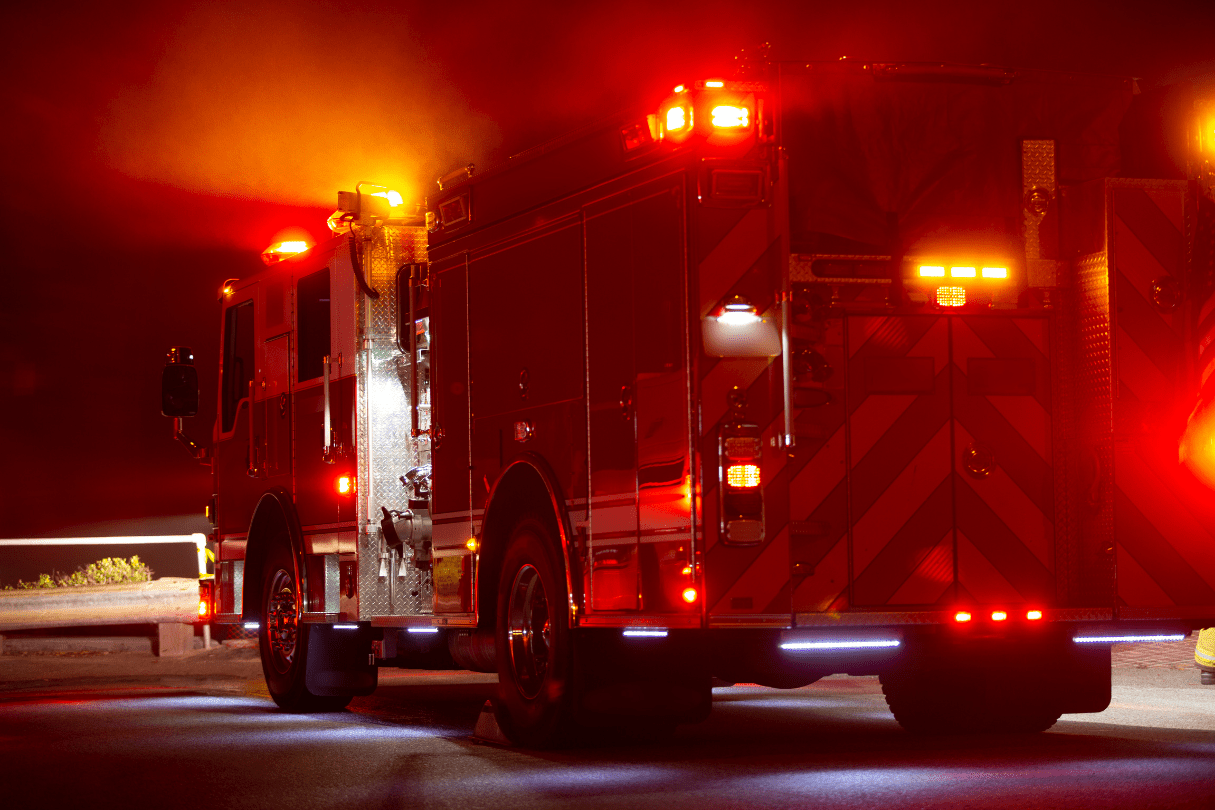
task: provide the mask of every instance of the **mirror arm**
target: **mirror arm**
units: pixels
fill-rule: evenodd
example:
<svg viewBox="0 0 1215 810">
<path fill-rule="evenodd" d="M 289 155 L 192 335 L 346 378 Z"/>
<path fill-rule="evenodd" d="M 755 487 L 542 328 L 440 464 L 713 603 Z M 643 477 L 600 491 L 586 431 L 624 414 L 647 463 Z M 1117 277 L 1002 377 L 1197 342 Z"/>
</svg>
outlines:
<svg viewBox="0 0 1215 810">
<path fill-rule="evenodd" d="M 211 460 L 207 448 L 200 445 L 184 433 L 184 419 L 181 417 L 174 417 L 173 422 L 174 438 L 182 444 L 195 460 L 206 466 L 211 466 Z"/>
</svg>

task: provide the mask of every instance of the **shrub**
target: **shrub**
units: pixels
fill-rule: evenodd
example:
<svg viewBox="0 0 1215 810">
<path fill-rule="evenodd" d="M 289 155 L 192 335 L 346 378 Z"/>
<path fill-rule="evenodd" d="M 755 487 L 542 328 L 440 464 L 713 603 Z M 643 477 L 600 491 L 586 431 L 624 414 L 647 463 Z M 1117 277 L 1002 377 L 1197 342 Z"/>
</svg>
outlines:
<svg viewBox="0 0 1215 810">
<path fill-rule="evenodd" d="M 72 587 L 90 585 L 123 584 L 145 582 L 152 580 L 152 570 L 135 555 L 129 561 L 122 558 L 105 558 L 81 568 L 69 575 L 61 575 L 41 574 L 37 580 L 32 582 L 18 581 L 18 589 L 38 589 L 60 587 Z"/>
</svg>

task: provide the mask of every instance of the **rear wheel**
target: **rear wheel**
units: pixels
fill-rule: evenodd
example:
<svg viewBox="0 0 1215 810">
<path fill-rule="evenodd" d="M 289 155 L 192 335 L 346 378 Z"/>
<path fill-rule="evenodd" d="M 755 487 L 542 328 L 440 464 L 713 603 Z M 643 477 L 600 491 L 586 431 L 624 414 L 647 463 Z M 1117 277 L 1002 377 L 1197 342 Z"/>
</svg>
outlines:
<svg viewBox="0 0 1215 810">
<path fill-rule="evenodd" d="M 263 670 L 270 695 L 277 705 L 286 710 L 296 712 L 336 711 L 346 707 L 352 696 L 318 696 L 308 690 L 306 682 L 306 666 L 310 626 L 301 622 L 302 599 L 296 574 L 293 556 L 283 543 L 277 543 L 271 549 L 265 561 L 263 585 L 262 618 L 259 630 L 259 646 Z"/>
<path fill-rule="evenodd" d="M 508 737 L 519 744 L 544 748 L 566 740 L 573 730 L 575 704 L 573 642 L 568 620 L 568 601 L 563 573 L 550 532 L 540 519 L 528 516 L 518 522 L 509 541 L 499 583 L 497 607 L 496 654 L 499 678 L 499 721 Z"/>
</svg>

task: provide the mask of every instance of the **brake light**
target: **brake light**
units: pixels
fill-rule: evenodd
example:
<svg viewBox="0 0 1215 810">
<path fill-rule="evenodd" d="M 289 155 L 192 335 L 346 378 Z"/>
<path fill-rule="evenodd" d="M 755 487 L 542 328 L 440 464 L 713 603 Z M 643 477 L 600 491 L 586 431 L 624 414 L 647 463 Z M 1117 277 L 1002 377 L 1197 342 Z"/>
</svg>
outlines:
<svg viewBox="0 0 1215 810">
<path fill-rule="evenodd" d="M 936 305 L 943 307 L 960 307 L 966 305 L 966 291 L 964 287 L 943 286 L 936 289 L 935 293 Z"/>
<path fill-rule="evenodd" d="M 966 611 L 959 611 L 955 614 L 954 618 L 956 622 L 961 623 L 970 622 L 973 618 L 971 613 Z"/>
<path fill-rule="evenodd" d="M 1026 614 L 1027 620 L 1034 621 L 1041 620 L 1043 616 L 1042 610 L 1029 610 Z"/>
<path fill-rule="evenodd" d="M 1008 616 L 1007 612 L 1003 611 L 992 611 L 991 617 L 993 621 L 1003 621 L 1007 620 Z"/>
<path fill-rule="evenodd" d="M 727 484 L 731 487 L 745 489 L 756 488 L 760 486 L 760 466 L 753 464 L 732 464 L 727 469 Z"/>
<path fill-rule="evenodd" d="M 726 105 L 721 105 L 713 108 L 712 113 L 713 126 L 720 128 L 745 128 L 749 126 L 749 111 L 746 107 Z"/>
</svg>

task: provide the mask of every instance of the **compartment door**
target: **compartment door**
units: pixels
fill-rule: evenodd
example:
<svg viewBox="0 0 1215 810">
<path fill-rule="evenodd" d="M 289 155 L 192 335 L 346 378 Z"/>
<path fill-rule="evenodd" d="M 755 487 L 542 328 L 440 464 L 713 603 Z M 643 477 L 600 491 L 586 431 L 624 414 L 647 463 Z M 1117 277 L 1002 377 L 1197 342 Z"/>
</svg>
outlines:
<svg viewBox="0 0 1215 810">
<path fill-rule="evenodd" d="M 1056 520 L 1053 466 L 1050 354 L 1050 320 L 1046 317 L 979 316 L 953 316 L 952 320 L 955 489 L 959 599 L 982 603 L 1050 605 L 1055 601 Z"/>
<path fill-rule="evenodd" d="M 955 570 L 951 465 L 949 324 L 946 316 L 855 316 L 846 318 L 848 361 L 848 464 L 851 477 L 850 511 L 852 603 L 858 606 L 928 605 L 953 598 Z"/>
</svg>

